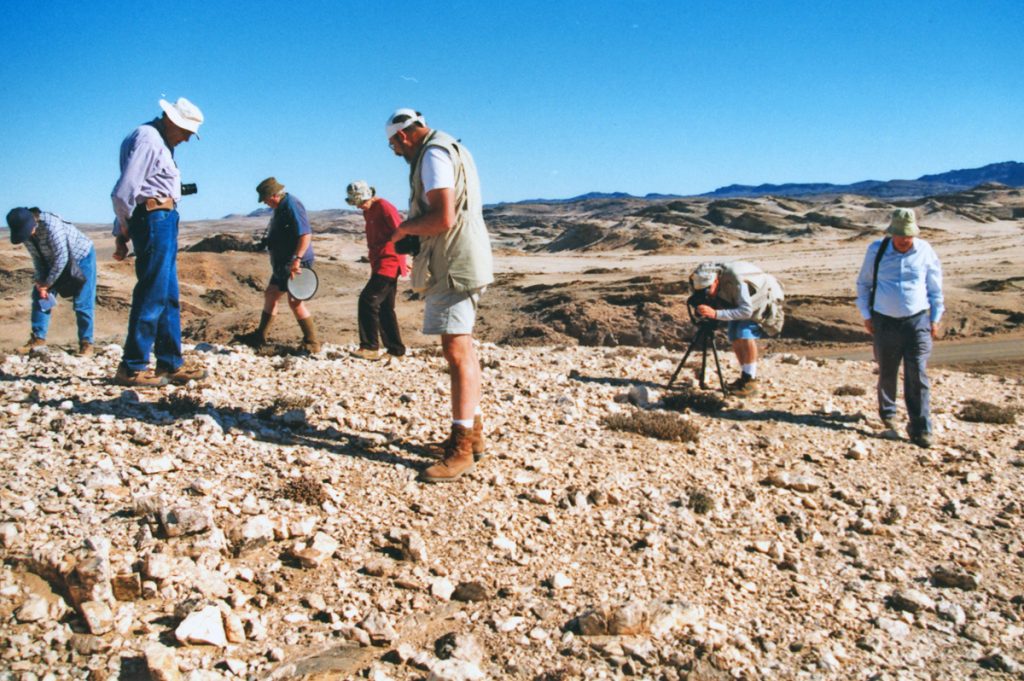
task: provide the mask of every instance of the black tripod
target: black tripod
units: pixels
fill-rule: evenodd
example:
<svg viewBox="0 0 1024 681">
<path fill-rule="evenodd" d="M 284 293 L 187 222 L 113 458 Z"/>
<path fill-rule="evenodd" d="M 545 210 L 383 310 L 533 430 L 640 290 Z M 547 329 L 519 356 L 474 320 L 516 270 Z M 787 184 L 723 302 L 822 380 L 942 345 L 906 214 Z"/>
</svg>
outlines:
<svg viewBox="0 0 1024 681">
<path fill-rule="evenodd" d="M 707 359 L 709 346 L 713 355 L 721 389 L 724 395 L 728 395 L 728 390 L 725 383 L 721 369 L 715 339 L 716 322 L 711 320 L 697 322 L 697 330 L 686 351 L 667 385 L 666 390 L 671 388 L 691 353 L 695 348 L 699 348 L 702 354 L 701 370 L 699 380 L 699 384 L 702 389 L 707 389 L 705 382 L 705 376 L 707 365 Z"/>
</svg>

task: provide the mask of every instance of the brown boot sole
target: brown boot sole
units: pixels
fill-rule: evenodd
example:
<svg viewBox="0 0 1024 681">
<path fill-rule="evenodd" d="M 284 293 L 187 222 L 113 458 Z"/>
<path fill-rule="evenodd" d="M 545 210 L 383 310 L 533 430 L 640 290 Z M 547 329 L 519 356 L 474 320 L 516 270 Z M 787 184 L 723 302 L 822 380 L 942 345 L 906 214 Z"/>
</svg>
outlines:
<svg viewBox="0 0 1024 681">
<path fill-rule="evenodd" d="M 419 479 L 421 482 L 430 483 L 445 483 L 457 481 L 462 476 L 474 470 L 475 465 L 471 465 L 464 470 L 454 475 L 446 477 L 433 477 L 425 475 L 425 471 L 419 475 Z"/>
</svg>

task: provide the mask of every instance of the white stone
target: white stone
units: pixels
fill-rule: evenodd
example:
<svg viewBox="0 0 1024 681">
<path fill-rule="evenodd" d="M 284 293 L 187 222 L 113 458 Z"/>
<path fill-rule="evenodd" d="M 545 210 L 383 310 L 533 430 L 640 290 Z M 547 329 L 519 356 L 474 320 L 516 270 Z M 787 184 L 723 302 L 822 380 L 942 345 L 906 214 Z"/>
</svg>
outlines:
<svg viewBox="0 0 1024 681">
<path fill-rule="evenodd" d="M 447 579 L 443 577 L 439 577 L 432 580 L 430 584 L 430 590 L 431 594 L 440 600 L 445 601 L 449 601 L 450 600 L 455 588 L 453 584 Z"/>
<path fill-rule="evenodd" d="M 227 646 L 227 640 L 220 609 L 212 604 L 188 615 L 175 630 L 175 637 L 181 644 L 211 645 L 222 647 Z"/>
</svg>

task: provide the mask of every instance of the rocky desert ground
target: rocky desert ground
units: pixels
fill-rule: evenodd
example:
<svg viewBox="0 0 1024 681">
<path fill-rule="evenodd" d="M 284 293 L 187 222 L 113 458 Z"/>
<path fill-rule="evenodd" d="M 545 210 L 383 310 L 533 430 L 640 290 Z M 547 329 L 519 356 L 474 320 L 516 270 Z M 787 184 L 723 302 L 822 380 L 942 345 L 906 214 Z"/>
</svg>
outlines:
<svg viewBox="0 0 1024 681">
<path fill-rule="evenodd" d="M 340 211 L 316 215 L 322 289 L 313 306 L 328 345 L 314 358 L 285 351 L 299 334 L 283 316 L 275 328 L 283 352 L 267 356 L 225 342 L 256 318 L 266 256 L 241 249 L 266 220 L 248 217 L 185 225 L 179 259 L 189 351 L 211 370 L 204 384 L 139 391 L 112 387 L 132 282 L 131 264 L 113 264 L 101 239 L 100 351 L 82 359 L 60 349 L 74 338 L 69 306 L 59 306 L 49 348 L 0 360 L 0 552 L 0 674 L 12 679 L 428 678 L 897 679 L 1024 678 L 1024 436 L 1015 413 L 1024 402 L 1020 349 L 1023 203 L 1020 190 L 989 186 L 912 203 L 946 267 L 947 340 L 969 372 L 932 368 L 936 447 L 922 451 L 875 417 L 872 363 L 844 359 L 864 350 L 851 285 L 866 247 L 894 204 L 847 195 L 817 199 L 619 200 L 493 206 L 487 213 L 498 254 L 499 279 L 483 300 L 480 331 L 489 449 L 470 476 L 452 485 L 425 486 L 415 481 L 428 443 L 446 434 L 448 377 L 437 349 L 417 332 L 420 302 L 405 294 L 398 309 L 412 353 L 390 364 L 353 359 L 355 297 L 365 278 L 359 217 Z M 685 313 L 685 276 L 699 261 L 749 259 L 778 275 L 789 295 L 789 329 L 766 347 L 761 395 L 721 402 L 692 388 L 692 369 L 671 392 L 664 388 L 692 332 Z M 5 243 L 0 295 L 3 347 L 9 350 L 27 337 L 28 258 Z M 980 423 L 972 399 L 992 404 Z"/>
</svg>

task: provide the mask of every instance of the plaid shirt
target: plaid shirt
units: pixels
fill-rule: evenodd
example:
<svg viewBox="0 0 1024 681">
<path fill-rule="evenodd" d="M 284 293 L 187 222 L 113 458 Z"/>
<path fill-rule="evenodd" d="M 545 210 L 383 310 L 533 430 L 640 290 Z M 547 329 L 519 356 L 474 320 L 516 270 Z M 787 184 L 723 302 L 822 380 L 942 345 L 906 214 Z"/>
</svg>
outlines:
<svg viewBox="0 0 1024 681">
<path fill-rule="evenodd" d="M 93 248 L 92 241 L 72 224 L 63 220 L 59 215 L 42 211 L 33 234 L 24 242 L 33 260 L 36 281 L 48 287 L 53 285 L 68 263 L 69 251 L 76 261 L 80 261 L 87 256 Z"/>
</svg>

